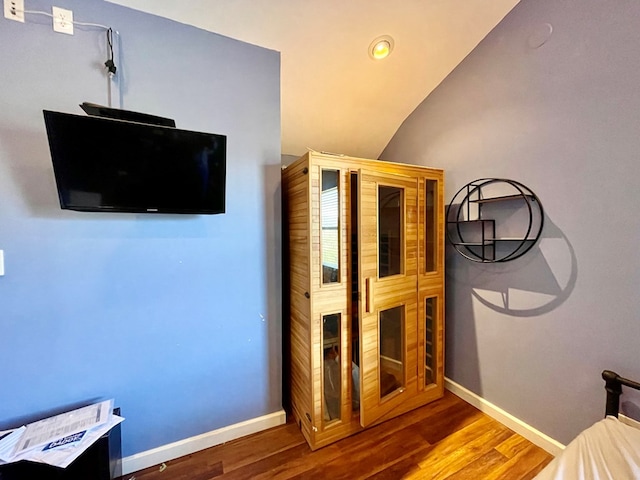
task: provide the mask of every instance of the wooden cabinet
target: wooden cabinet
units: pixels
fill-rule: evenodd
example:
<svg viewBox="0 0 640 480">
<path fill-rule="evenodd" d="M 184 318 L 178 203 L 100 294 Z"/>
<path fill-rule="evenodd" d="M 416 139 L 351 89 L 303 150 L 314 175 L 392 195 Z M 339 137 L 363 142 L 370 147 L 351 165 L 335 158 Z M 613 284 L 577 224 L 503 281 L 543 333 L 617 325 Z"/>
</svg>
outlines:
<svg viewBox="0 0 640 480">
<path fill-rule="evenodd" d="M 441 397 L 444 386 L 444 182 L 442 170 L 403 164 L 330 155 L 311 152 L 284 169 L 282 177 L 284 234 L 285 362 L 290 410 L 313 450 Z"/>
</svg>

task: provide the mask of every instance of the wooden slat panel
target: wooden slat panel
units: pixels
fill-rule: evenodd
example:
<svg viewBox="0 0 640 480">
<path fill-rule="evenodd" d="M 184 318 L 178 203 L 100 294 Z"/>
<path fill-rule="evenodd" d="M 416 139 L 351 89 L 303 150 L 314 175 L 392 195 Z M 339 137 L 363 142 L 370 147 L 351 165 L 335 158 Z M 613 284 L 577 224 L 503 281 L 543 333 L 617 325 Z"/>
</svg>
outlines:
<svg viewBox="0 0 640 480">
<path fill-rule="evenodd" d="M 393 410 L 407 398 L 414 394 L 416 370 L 415 329 L 417 314 L 417 230 L 415 226 L 417 205 L 417 182 L 415 178 L 383 174 L 362 169 L 360 173 L 360 221 L 359 225 L 360 241 L 360 275 L 362 279 L 369 279 L 369 302 L 365 302 L 365 307 L 361 309 L 362 326 L 361 399 L 361 424 L 366 426 Z M 404 274 L 378 279 L 378 190 L 380 185 L 402 188 L 401 219 L 403 240 L 401 261 Z M 400 305 L 404 308 L 403 345 L 404 350 L 403 359 L 404 377 L 402 381 L 404 389 L 380 399 L 381 383 L 379 363 L 379 349 L 378 324 L 380 312 Z M 366 313 L 366 303 L 370 306 L 370 311 Z"/>
<path fill-rule="evenodd" d="M 288 270 L 289 290 L 287 296 L 290 307 L 289 332 L 290 363 L 289 367 L 291 401 L 294 409 L 302 419 L 312 408 L 312 385 L 311 358 L 310 301 L 304 296 L 309 290 L 309 252 L 310 248 L 309 217 L 309 176 L 302 171 L 308 168 L 308 160 L 301 159 L 287 168 L 282 175 L 283 200 L 284 214 L 288 227 Z"/>
<path fill-rule="evenodd" d="M 297 394 L 306 407 L 295 410 L 302 416 L 302 411 L 311 411 L 312 421 L 303 426 L 311 443 L 317 447 L 358 430 L 358 416 L 351 416 L 349 395 L 343 395 L 343 420 L 324 429 L 322 425 L 322 378 L 323 366 L 321 324 L 322 314 L 338 311 L 344 312 L 343 320 L 350 322 L 351 283 L 352 273 L 349 266 L 351 245 L 350 206 L 351 173 L 360 169 L 371 170 L 378 180 L 388 173 L 383 183 L 409 189 L 404 198 L 404 219 L 405 250 L 402 261 L 404 274 L 398 278 L 375 280 L 377 273 L 377 184 L 360 194 L 360 211 L 369 214 L 361 215 L 362 228 L 357 232 L 361 243 L 375 246 L 355 254 L 361 264 L 370 265 L 369 277 L 361 277 L 359 283 L 362 288 L 364 278 L 371 278 L 371 312 L 377 316 L 377 311 L 399 303 L 405 306 L 404 344 L 404 379 L 406 386 L 403 400 L 394 400 L 398 406 L 388 405 L 380 420 L 399 414 L 407 408 L 414 408 L 425 401 L 432 401 L 442 394 L 442 384 L 419 389 L 424 381 L 419 372 L 423 371 L 424 347 L 421 326 L 422 306 L 417 304 L 418 290 L 422 296 L 427 289 L 443 291 L 443 270 L 444 248 L 438 258 L 438 273 L 423 276 L 423 244 L 424 192 L 418 190 L 425 178 L 436 179 L 438 183 L 439 207 L 443 206 L 444 178 L 441 170 L 410 165 L 334 156 L 313 152 L 305 155 L 288 167 L 283 174 L 283 192 L 287 199 L 286 204 L 289 226 L 290 279 L 292 311 L 302 314 L 299 322 L 307 322 L 307 331 L 296 335 L 295 346 L 299 353 L 306 344 L 297 338 L 307 334 L 309 351 L 300 356 L 297 369 L 308 364 L 307 375 L 297 375 L 296 390 L 301 391 L 303 381 L 307 381 L 311 392 L 306 396 Z M 339 279 L 338 284 L 322 284 L 322 242 L 320 225 L 320 199 L 323 169 L 339 170 L 340 174 Z M 374 329 L 361 328 L 362 351 L 360 358 L 361 364 L 378 363 L 377 317 Z M 377 381 L 377 369 L 369 371 L 361 367 L 360 374 L 364 382 Z M 377 387 L 370 392 L 362 392 L 362 403 L 368 400 L 379 403 L 378 392 Z M 343 363 L 343 391 L 350 391 L 348 363 Z M 443 325 L 438 325 L 437 341 L 443 341 Z M 444 369 L 442 361 L 437 366 L 437 375 L 443 376 Z M 345 343 L 342 347 L 344 354 L 350 353 L 350 345 Z M 438 224 L 443 233 L 444 218 L 441 214 Z M 438 300 L 443 306 L 444 300 L 442 295 Z M 313 433 L 312 426 L 318 427 Z"/>
</svg>

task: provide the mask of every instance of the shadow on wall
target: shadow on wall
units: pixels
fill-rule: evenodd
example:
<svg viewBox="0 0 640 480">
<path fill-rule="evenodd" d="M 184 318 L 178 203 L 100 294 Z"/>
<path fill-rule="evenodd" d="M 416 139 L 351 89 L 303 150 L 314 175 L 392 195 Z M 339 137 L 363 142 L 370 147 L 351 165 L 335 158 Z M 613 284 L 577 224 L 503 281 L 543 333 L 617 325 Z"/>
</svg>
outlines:
<svg viewBox="0 0 640 480">
<path fill-rule="evenodd" d="M 476 327 L 476 316 L 478 303 L 493 311 L 513 317 L 535 317 L 552 311 L 568 299 L 576 284 L 578 272 L 577 261 L 572 245 L 562 231 L 545 214 L 545 225 L 539 241 L 528 253 L 513 261 L 501 263 L 476 263 L 463 258 L 451 245 L 447 245 L 446 274 L 446 357 L 445 361 L 447 376 L 478 394 L 482 394 Z M 469 365 L 475 365 L 475 370 L 470 372 Z"/>
<path fill-rule="evenodd" d="M 268 312 L 264 321 L 268 323 L 268 356 L 263 363 L 268 367 L 269 389 L 269 407 L 274 408 L 282 408 L 282 390 L 274 387 L 282 385 L 282 253 L 281 184 L 281 167 L 278 163 L 263 166 L 265 185 L 265 236 L 267 240 L 265 244 L 266 273 L 267 299 Z"/>
<path fill-rule="evenodd" d="M 467 287 L 471 296 L 487 307 L 497 312 L 516 317 L 529 317 L 541 315 L 552 311 L 566 300 L 574 289 L 577 278 L 577 260 L 572 245 L 562 231 L 545 215 L 545 226 L 540 239 L 536 245 L 522 257 L 511 262 L 484 264 L 467 261 L 459 264 L 455 270 L 448 272 L 452 280 L 459 286 Z"/>
</svg>

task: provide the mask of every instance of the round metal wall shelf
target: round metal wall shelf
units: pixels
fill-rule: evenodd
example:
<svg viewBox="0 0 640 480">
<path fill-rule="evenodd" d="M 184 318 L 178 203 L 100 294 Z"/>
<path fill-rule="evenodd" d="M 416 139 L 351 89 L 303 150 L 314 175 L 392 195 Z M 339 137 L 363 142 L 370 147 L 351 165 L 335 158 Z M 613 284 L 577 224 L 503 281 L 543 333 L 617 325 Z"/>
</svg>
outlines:
<svg viewBox="0 0 640 480">
<path fill-rule="evenodd" d="M 461 255 L 474 262 L 487 263 L 504 262 L 514 260 L 522 256 L 534 246 L 540 237 L 544 222 L 544 213 L 542 205 L 533 191 L 521 183 L 510 179 L 484 178 L 469 183 L 460 189 L 453 198 L 446 211 L 448 240 Z"/>
</svg>

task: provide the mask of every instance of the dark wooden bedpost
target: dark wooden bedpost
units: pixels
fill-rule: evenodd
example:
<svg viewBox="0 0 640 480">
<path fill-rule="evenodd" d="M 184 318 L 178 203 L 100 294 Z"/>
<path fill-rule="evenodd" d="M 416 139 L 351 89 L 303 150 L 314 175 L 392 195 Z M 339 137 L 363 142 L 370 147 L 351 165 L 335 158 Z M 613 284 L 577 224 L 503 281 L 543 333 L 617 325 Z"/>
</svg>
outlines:
<svg viewBox="0 0 640 480">
<path fill-rule="evenodd" d="M 622 386 L 619 375 L 609 370 L 604 370 L 602 373 L 602 377 L 605 381 L 605 389 L 607 393 L 606 402 L 606 407 L 605 416 L 611 415 L 617 417 L 619 412 L 619 399 L 622 392 Z"/>
<path fill-rule="evenodd" d="M 624 378 L 614 372 L 607 370 L 602 372 L 602 377 L 605 381 L 605 390 L 607 391 L 606 410 L 606 415 L 618 416 L 619 408 L 619 399 L 622 392 L 622 387 L 623 385 L 640 391 L 640 383 Z"/>
</svg>

